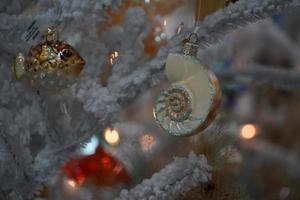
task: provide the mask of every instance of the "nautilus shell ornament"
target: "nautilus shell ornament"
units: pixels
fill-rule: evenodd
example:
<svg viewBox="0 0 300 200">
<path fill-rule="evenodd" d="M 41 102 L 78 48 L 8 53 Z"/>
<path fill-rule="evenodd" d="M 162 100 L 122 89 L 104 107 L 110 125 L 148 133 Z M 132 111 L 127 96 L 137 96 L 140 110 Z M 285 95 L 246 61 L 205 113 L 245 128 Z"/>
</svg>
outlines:
<svg viewBox="0 0 300 200">
<path fill-rule="evenodd" d="M 166 63 L 166 75 L 171 84 L 170 88 L 162 92 L 158 97 L 155 103 L 154 110 L 154 117 L 164 131 L 174 136 L 188 136 L 196 134 L 208 127 L 215 117 L 221 102 L 221 94 L 218 81 L 213 72 L 206 66 L 202 64 L 196 58 L 198 46 L 197 45 L 197 35 L 193 33 L 189 35 L 183 49 L 183 54 L 169 54 Z"/>
<path fill-rule="evenodd" d="M 73 84 L 85 65 L 85 61 L 73 47 L 65 42 L 59 41 L 57 31 L 53 28 L 48 28 L 46 35 L 46 41 L 38 44 L 35 46 L 31 47 L 27 56 L 25 56 L 21 53 L 18 53 L 15 58 L 13 67 L 14 73 L 16 79 L 20 79 L 23 77 L 27 78 L 30 82 L 32 86 L 39 88 L 37 89 L 45 90 L 48 92 L 56 92 L 69 86 Z"/>
</svg>

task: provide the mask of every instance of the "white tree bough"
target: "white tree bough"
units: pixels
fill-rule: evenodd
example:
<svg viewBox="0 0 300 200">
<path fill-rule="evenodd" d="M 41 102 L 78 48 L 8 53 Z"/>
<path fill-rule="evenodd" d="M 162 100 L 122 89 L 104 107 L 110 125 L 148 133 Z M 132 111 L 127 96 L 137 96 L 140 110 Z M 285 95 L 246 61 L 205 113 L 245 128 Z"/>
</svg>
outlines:
<svg viewBox="0 0 300 200">
<path fill-rule="evenodd" d="M 1 59 L 0 72 L 0 121 L 5 124 L 2 135 L 11 135 L 19 140 L 21 146 L 17 149 L 12 149 L 13 151 L 30 152 L 32 158 L 25 162 L 24 170 L 34 168 L 34 172 L 28 173 L 29 182 L 37 185 L 48 179 L 50 174 L 57 172 L 60 164 L 79 146 L 82 138 L 96 127 L 103 128 L 112 123 L 120 120 L 120 109 L 158 81 L 153 82 L 153 76 L 162 79 L 165 59 L 170 51 L 175 52 L 179 50 L 178 45 L 184 35 L 178 36 L 171 41 L 169 46 L 163 47 L 155 58 L 142 64 L 138 63 L 132 69 L 126 65 L 123 72 L 114 72 L 115 81 L 110 83 L 107 88 L 100 87 L 97 74 L 100 72 L 101 60 L 100 56 L 112 47 L 103 45 L 97 36 L 98 24 L 103 18 L 104 8 L 110 5 L 111 1 L 88 0 L 88 2 L 79 0 L 73 1 L 68 0 L 60 1 L 59 5 L 48 5 L 45 0 L 38 3 L 42 12 L 33 14 L 22 8 L 24 1 L 20 5 L 16 0 L 10 7 L 15 4 L 19 14 L 15 15 L 1 8 L 0 19 Z M 11 63 L 12 57 L 18 52 L 28 50 L 29 45 L 21 41 L 21 36 L 27 26 L 33 19 L 52 19 L 58 22 L 59 27 L 62 31 L 62 38 L 72 40 L 78 48 L 78 50 L 87 61 L 87 69 L 83 72 L 77 85 L 66 92 L 67 96 L 62 95 L 61 100 L 71 99 L 82 104 L 84 112 L 81 113 L 90 117 L 81 120 L 84 130 L 72 130 L 75 134 L 71 136 L 62 132 L 57 132 L 58 138 L 55 144 L 47 135 L 54 130 L 46 130 L 49 122 L 48 116 L 38 117 L 44 114 L 44 109 L 39 100 L 44 97 L 37 96 L 34 92 L 21 82 L 17 82 L 12 78 Z M 201 39 L 201 45 L 205 46 L 217 41 L 229 31 L 246 24 L 299 6 L 300 0 L 257 0 L 253 1 L 241 0 L 239 2 L 213 14 L 200 24 L 197 32 Z M 34 193 L 35 187 L 23 189 L 26 183 L 19 179 L 12 179 L 6 185 L 17 185 L 17 188 L 0 188 L 5 198 L 15 194 L 15 199 L 26 198 Z M 35 154 L 32 149 L 27 147 L 35 134 L 43 136 L 45 145 L 39 148 Z M 132 39 L 143 34 L 144 25 L 140 24 L 139 29 L 131 35 L 127 35 Z M 139 62 L 136 54 L 140 51 L 134 50 L 121 59 L 128 60 L 135 58 Z M 54 149 L 61 149 L 65 146 L 69 147 L 69 144 L 74 144 L 71 149 L 67 148 L 59 155 L 50 152 Z M 56 6 L 60 7 L 62 11 L 60 15 L 56 15 Z M 10 169 L 18 169 L 13 164 L 9 164 Z M 36 161 L 36 168 L 31 165 L 32 161 Z M 136 24 L 125 24 L 129 26 L 136 26 Z M 20 152 L 12 152 L 17 156 Z M 136 14 L 143 14 L 140 12 L 132 12 Z M 127 31 L 133 27 L 126 27 Z M 96 122 L 89 122 L 92 118 Z M 0 155 L 11 156 L 4 153 Z M 77 23 L 80 19 L 83 23 Z M 102 62 L 106 56 L 102 56 Z M 126 28 L 121 26 L 122 31 Z M 54 129 L 57 127 L 49 127 Z"/>
</svg>

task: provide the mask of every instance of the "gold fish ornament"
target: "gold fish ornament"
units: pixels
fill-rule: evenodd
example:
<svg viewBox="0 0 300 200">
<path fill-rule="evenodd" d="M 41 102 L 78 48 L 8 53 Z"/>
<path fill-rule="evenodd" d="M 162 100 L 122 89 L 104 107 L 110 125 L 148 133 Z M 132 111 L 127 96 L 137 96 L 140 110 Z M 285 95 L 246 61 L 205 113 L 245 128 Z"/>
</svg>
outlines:
<svg viewBox="0 0 300 200">
<path fill-rule="evenodd" d="M 188 37 L 184 46 L 182 54 L 172 53 L 168 55 L 166 62 L 166 75 L 171 84 L 170 88 L 162 92 L 158 97 L 155 103 L 153 114 L 155 119 L 163 130 L 173 136 L 190 136 L 198 133 L 208 127 L 214 119 L 220 106 L 221 100 L 221 94 L 218 80 L 212 71 L 198 60 L 196 58 L 198 47 L 197 43 L 198 39 L 196 34 L 192 33 Z"/>
<path fill-rule="evenodd" d="M 31 85 L 38 88 L 45 89 L 49 92 L 57 92 L 75 83 L 77 78 L 85 65 L 85 61 L 73 47 L 65 42 L 59 40 L 57 31 L 53 28 L 48 28 L 45 39 L 46 41 L 38 44 L 30 48 L 28 55 L 25 57 L 23 53 L 18 53 L 15 58 L 13 67 L 15 78 L 18 80 L 24 77 L 30 81 Z"/>
</svg>

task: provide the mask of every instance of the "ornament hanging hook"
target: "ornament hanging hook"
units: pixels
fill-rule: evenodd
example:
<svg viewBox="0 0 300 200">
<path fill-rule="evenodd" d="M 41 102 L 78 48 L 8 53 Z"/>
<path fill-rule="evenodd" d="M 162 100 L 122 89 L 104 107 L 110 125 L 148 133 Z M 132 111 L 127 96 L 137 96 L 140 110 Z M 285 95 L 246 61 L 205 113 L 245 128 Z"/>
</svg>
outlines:
<svg viewBox="0 0 300 200">
<path fill-rule="evenodd" d="M 187 35 L 185 40 L 187 41 L 184 43 L 183 50 L 183 54 L 185 55 L 192 56 L 196 57 L 198 50 L 199 44 L 198 46 L 199 39 L 197 34 L 195 31 Z"/>
</svg>

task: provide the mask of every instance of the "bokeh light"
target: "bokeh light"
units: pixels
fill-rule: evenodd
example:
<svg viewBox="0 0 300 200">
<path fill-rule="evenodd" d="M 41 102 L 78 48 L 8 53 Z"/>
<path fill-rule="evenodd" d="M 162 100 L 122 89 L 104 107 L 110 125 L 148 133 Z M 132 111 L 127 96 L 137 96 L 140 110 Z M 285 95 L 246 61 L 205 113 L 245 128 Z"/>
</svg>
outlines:
<svg viewBox="0 0 300 200">
<path fill-rule="evenodd" d="M 113 51 L 109 53 L 109 58 L 111 66 L 113 64 L 115 59 L 119 56 L 119 53 L 117 51 Z"/>
<path fill-rule="evenodd" d="M 81 149 L 81 154 L 86 155 L 90 155 L 94 153 L 99 143 L 99 139 L 95 136 L 93 136 L 89 142 Z"/>
<path fill-rule="evenodd" d="M 156 142 L 154 137 L 153 136 L 149 134 L 147 134 L 143 135 L 140 139 L 140 144 L 143 151 L 147 151 L 151 150 L 154 146 Z"/>
<path fill-rule="evenodd" d="M 167 20 L 165 18 L 163 24 L 165 27 L 167 24 Z"/>
<path fill-rule="evenodd" d="M 245 139 L 251 139 L 255 137 L 257 133 L 257 129 L 255 125 L 251 124 L 247 124 L 243 126 L 242 125 L 240 132 L 241 137 Z"/>
<path fill-rule="evenodd" d="M 73 187 L 71 188 L 76 188 L 77 185 L 75 181 L 73 180 L 68 180 L 67 182 L 69 186 Z"/>
<path fill-rule="evenodd" d="M 107 143 L 111 145 L 117 145 L 119 143 L 120 139 L 120 137 L 118 131 L 115 129 L 111 130 L 113 129 L 108 128 L 106 129 L 105 129 L 104 133 L 104 137 Z"/>
</svg>

